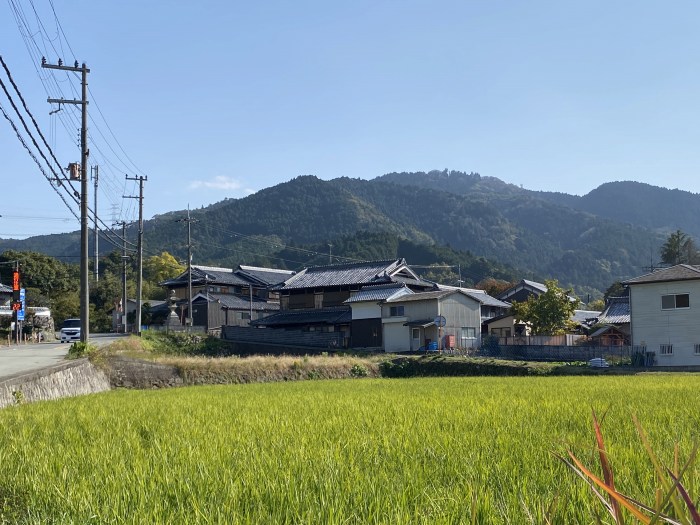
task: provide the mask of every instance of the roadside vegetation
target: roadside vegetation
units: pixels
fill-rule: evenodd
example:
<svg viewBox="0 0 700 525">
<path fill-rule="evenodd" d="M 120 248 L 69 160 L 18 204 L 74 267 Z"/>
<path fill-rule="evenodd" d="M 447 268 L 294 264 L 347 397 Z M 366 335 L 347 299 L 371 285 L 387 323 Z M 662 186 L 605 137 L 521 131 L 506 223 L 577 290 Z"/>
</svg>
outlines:
<svg viewBox="0 0 700 525">
<path fill-rule="evenodd" d="M 585 523 L 608 522 L 590 488 L 558 458 L 573 453 L 599 478 L 605 477 L 596 463 L 598 445 L 591 431 L 591 409 L 606 416 L 602 424 L 608 461 L 615 472 L 615 490 L 639 501 L 665 497 L 630 415 L 635 414 L 661 464 L 674 465 L 676 450 L 682 467 L 693 448 L 700 405 L 697 376 L 689 374 L 646 374 L 632 377 L 510 377 L 378 379 L 209 386 L 160 390 L 118 390 L 89 396 L 11 407 L 0 412 L 0 522 L 21 524 L 58 523 L 331 523 L 481 523 Z M 700 470 L 694 465 L 684 471 L 683 484 L 690 490 L 699 486 Z"/>
<path fill-rule="evenodd" d="M 220 339 L 185 333 L 144 332 L 143 336 L 124 338 L 102 349 L 76 349 L 76 357 L 88 356 L 95 364 L 109 371 L 115 359 L 128 358 L 170 366 L 176 369 L 183 385 L 222 384 L 302 380 L 378 377 L 397 378 L 455 376 L 526 376 L 608 374 L 633 373 L 635 369 L 621 367 L 603 371 L 589 368 L 586 363 L 547 363 L 439 354 L 403 355 L 337 352 L 333 353 L 324 352 L 314 355 L 262 355 L 244 356 L 232 355 L 230 348 Z"/>
</svg>

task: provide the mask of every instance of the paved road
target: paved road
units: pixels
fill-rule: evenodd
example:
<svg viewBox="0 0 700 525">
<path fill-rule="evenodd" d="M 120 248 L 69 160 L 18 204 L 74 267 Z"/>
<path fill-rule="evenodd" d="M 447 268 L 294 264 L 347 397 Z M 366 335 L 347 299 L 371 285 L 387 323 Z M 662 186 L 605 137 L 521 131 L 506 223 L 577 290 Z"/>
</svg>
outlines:
<svg viewBox="0 0 700 525">
<path fill-rule="evenodd" d="M 67 354 L 70 345 L 51 342 L 40 343 L 13 345 L 7 346 L 7 344 L 0 345 L 0 379 L 22 372 L 28 372 L 62 362 Z M 90 342 L 99 346 L 109 343 L 122 336 L 114 334 L 90 334 Z"/>
</svg>

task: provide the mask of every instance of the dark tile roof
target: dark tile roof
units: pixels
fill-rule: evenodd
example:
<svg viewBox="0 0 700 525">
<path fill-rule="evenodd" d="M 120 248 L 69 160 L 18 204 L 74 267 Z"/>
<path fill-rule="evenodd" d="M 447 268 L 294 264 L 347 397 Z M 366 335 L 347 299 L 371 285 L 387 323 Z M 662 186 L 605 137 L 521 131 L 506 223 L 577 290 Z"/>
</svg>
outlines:
<svg viewBox="0 0 700 525">
<path fill-rule="evenodd" d="M 671 267 L 659 269 L 650 273 L 625 281 L 621 284 L 630 285 L 649 283 L 700 279 L 700 266 L 696 265 L 679 264 Z"/>
<path fill-rule="evenodd" d="M 294 273 L 293 271 L 268 268 L 240 265 L 235 273 L 247 279 L 255 281 L 264 286 L 270 286 L 279 284 L 290 278 Z"/>
<path fill-rule="evenodd" d="M 414 293 L 402 283 L 393 283 L 388 285 L 372 286 L 363 287 L 359 292 L 354 293 L 354 295 L 345 301 L 346 304 L 350 303 L 365 302 L 377 302 L 385 300 L 393 296 L 404 295 Z"/>
<path fill-rule="evenodd" d="M 623 297 L 612 297 L 608 299 L 608 304 L 598 318 L 598 323 L 613 324 L 621 324 L 630 323 L 630 310 L 629 299 L 628 295 Z"/>
<path fill-rule="evenodd" d="M 234 273 L 233 269 L 193 265 L 192 268 L 192 283 L 199 285 L 207 284 L 223 285 L 248 286 L 251 282 Z M 186 270 L 176 278 L 166 280 L 160 283 L 160 286 L 171 287 L 175 287 L 187 285 L 188 279 L 188 271 Z"/>
<path fill-rule="evenodd" d="M 250 298 L 242 296 L 230 294 L 210 293 L 208 294 L 209 302 L 216 302 L 226 309 L 237 310 L 250 310 L 251 306 Z M 279 304 L 269 302 L 253 297 L 252 308 L 255 311 L 274 311 L 279 310 Z M 207 294 L 199 292 L 192 302 L 207 301 Z"/>
<path fill-rule="evenodd" d="M 12 292 L 12 288 L 9 286 L 0 283 L 0 293 L 7 293 L 11 294 Z"/>
<path fill-rule="evenodd" d="M 286 290 L 316 288 L 336 286 L 377 284 L 395 282 L 390 275 L 405 268 L 413 275 L 407 267 L 404 259 L 376 261 L 331 265 L 306 268 L 293 276 L 274 289 Z"/>
<path fill-rule="evenodd" d="M 496 298 L 501 300 L 505 300 L 509 297 L 514 295 L 522 289 L 529 290 L 538 295 L 546 292 L 547 288 L 544 284 L 524 279 L 519 282 L 513 286 L 505 290 L 496 296 Z"/>
<path fill-rule="evenodd" d="M 254 326 L 265 326 L 272 327 L 276 326 L 313 325 L 323 324 L 330 325 L 346 324 L 350 323 L 352 317 L 350 307 L 346 306 L 320 309 L 284 310 L 261 319 L 253 321 L 250 324 Z"/>
</svg>

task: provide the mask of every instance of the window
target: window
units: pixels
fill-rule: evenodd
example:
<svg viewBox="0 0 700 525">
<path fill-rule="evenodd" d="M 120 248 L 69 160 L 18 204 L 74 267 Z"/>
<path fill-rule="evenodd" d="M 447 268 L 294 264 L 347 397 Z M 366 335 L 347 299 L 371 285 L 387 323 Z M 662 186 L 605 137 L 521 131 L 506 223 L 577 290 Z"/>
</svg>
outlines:
<svg viewBox="0 0 700 525">
<path fill-rule="evenodd" d="M 404 314 L 404 306 L 394 306 L 390 307 L 390 316 L 394 317 L 395 316 L 403 316 Z"/>
<path fill-rule="evenodd" d="M 252 317 L 250 317 L 250 312 L 238 312 L 238 319 L 243 320 L 248 320 Z"/>
<path fill-rule="evenodd" d="M 688 308 L 690 307 L 689 300 L 689 294 L 673 294 L 669 295 L 661 295 L 662 309 L 665 310 L 675 309 Z"/>
<path fill-rule="evenodd" d="M 473 341 L 476 337 L 476 328 L 472 327 L 461 327 L 461 344 L 463 348 L 467 348 L 473 346 Z"/>
<path fill-rule="evenodd" d="M 672 355 L 673 353 L 673 345 L 671 344 L 663 344 L 661 345 L 660 346 L 660 355 Z"/>
<path fill-rule="evenodd" d="M 697 344 L 697 342 L 694 346 L 694 354 L 696 355 L 700 355 L 700 344 Z"/>
</svg>

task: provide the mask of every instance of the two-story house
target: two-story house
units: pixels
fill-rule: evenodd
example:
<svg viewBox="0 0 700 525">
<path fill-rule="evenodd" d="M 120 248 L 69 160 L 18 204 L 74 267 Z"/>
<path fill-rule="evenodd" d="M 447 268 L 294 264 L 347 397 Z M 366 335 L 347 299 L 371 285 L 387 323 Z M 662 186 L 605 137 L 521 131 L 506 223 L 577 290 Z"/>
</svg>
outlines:
<svg viewBox="0 0 700 525">
<path fill-rule="evenodd" d="M 662 366 L 700 366 L 700 266 L 694 265 L 681 264 L 661 269 L 623 282 L 629 289 L 629 304 L 632 346 L 644 347 L 646 352 L 655 352 L 655 365 Z"/>
</svg>

